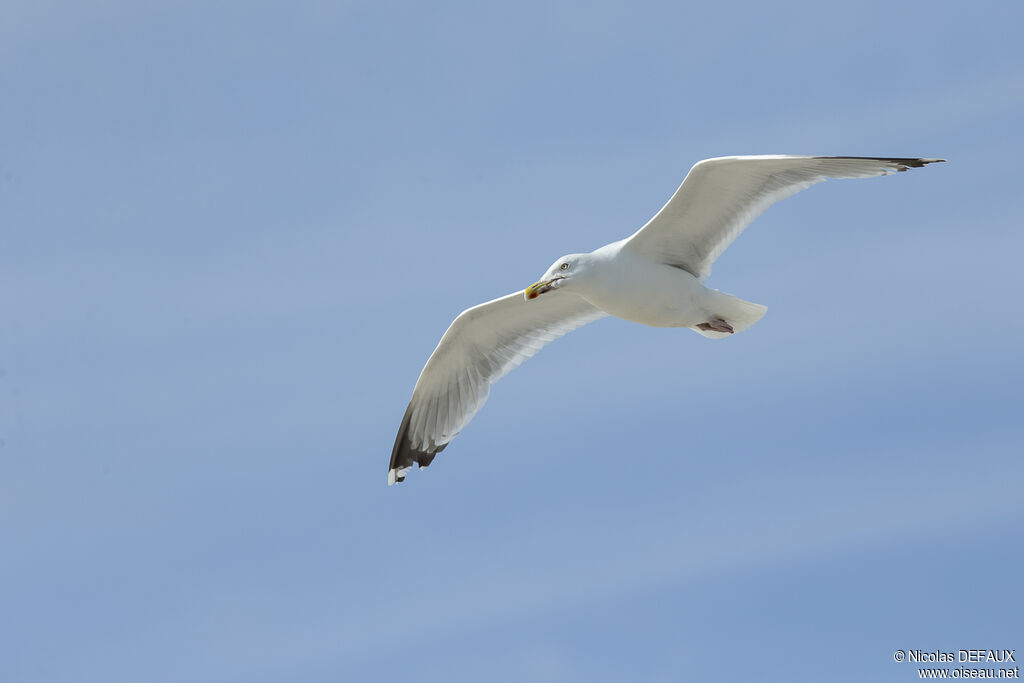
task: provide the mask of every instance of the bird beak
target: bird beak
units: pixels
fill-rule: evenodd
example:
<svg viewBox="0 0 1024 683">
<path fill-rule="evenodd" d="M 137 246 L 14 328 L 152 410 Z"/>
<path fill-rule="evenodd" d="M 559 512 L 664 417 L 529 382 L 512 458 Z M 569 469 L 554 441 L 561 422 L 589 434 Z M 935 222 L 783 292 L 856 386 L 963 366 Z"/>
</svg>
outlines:
<svg viewBox="0 0 1024 683">
<path fill-rule="evenodd" d="M 531 300 L 536 298 L 540 295 L 554 288 L 552 284 L 563 278 L 555 278 L 550 280 L 536 282 L 525 289 L 525 296 L 526 300 Z"/>
</svg>

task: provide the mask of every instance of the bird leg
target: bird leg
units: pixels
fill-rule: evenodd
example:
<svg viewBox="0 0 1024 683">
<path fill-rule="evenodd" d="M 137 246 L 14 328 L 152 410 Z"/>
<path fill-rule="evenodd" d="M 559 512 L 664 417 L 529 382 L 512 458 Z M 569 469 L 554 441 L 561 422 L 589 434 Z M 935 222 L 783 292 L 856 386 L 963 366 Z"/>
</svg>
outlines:
<svg viewBox="0 0 1024 683">
<path fill-rule="evenodd" d="M 713 331 L 732 334 L 734 331 L 733 327 L 723 319 L 719 317 L 713 317 L 710 321 L 698 324 L 696 327 L 701 330 L 706 331 Z"/>
</svg>

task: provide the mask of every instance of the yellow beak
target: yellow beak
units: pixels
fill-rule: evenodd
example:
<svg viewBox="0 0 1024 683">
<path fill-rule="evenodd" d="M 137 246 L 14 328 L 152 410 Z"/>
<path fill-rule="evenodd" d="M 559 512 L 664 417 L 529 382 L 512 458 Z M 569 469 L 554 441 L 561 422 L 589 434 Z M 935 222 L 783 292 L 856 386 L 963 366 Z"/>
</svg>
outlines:
<svg viewBox="0 0 1024 683">
<path fill-rule="evenodd" d="M 562 278 L 556 278 L 551 280 L 537 282 L 527 287 L 524 293 L 527 300 L 531 300 L 548 291 L 552 288 L 551 286 L 554 281 Z"/>
</svg>

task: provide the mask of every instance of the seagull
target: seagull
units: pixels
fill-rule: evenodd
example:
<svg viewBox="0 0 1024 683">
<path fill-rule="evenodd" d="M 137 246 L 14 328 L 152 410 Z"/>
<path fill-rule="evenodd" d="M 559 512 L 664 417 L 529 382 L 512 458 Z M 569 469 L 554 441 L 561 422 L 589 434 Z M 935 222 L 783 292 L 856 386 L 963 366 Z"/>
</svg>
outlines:
<svg viewBox="0 0 1024 683">
<path fill-rule="evenodd" d="M 769 206 L 828 178 L 861 178 L 892 174 L 946 160 L 923 158 L 833 157 L 784 155 L 714 157 L 695 163 L 667 204 L 647 223 L 631 236 L 587 253 L 570 254 L 557 259 L 538 281 L 521 291 L 466 309 L 452 323 L 422 369 L 398 431 L 389 464 L 388 485 L 402 481 L 413 464 L 426 468 L 485 404 L 492 384 L 554 340 L 586 324 L 610 315 L 654 327 L 687 327 L 708 338 L 723 338 L 748 329 L 764 315 L 767 307 L 703 286 L 714 262 L 734 239 Z"/>
</svg>

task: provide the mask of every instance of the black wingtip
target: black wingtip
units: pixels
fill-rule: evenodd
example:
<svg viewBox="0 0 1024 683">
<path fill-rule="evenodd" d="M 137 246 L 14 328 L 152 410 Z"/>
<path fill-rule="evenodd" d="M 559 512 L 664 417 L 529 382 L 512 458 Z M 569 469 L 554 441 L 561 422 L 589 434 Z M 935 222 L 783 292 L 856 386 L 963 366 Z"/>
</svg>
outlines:
<svg viewBox="0 0 1024 683">
<path fill-rule="evenodd" d="M 910 168 L 920 168 L 932 163 L 943 163 L 947 161 L 945 159 L 931 158 L 900 158 L 896 159 L 888 159 L 891 161 L 899 165 L 898 171 L 901 172 L 908 170 Z"/>
<path fill-rule="evenodd" d="M 895 164 L 897 172 L 903 172 L 911 168 L 920 168 L 932 163 L 943 163 L 947 160 L 936 158 L 898 158 L 876 157 L 846 156 L 815 157 L 821 159 L 838 159 L 867 160 L 887 162 Z"/>
<path fill-rule="evenodd" d="M 420 450 L 414 447 L 408 435 L 412 411 L 411 402 L 403 417 L 395 442 L 389 465 L 389 484 L 402 482 L 405 478 L 404 471 L 415 464 L 421 467 L 428 467 L 436 455 L 443 450 L 448 444 L 443 444 L 429 452 Z"/>
</svg>

